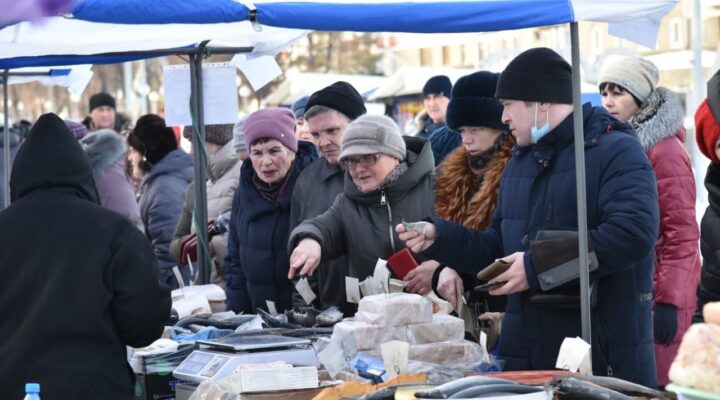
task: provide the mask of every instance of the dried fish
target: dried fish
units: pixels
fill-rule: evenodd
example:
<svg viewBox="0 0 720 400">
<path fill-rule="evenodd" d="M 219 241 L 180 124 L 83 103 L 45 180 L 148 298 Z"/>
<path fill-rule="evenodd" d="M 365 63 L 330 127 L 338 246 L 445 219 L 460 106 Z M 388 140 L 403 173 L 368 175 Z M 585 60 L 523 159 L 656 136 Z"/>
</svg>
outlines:
<svg viewBox="0 0 720 400">
<path fill-rule="evenodd" d="M 331 326 L 342 320 L 344 315 L 337 306 L 332 306 L 321 312 L 316 318 L 315 323 L 315 327 Z"/>
<path fill-rule="evenodd" d="M 299 325 L 303 327 L 311 327 L 315 325 L 317 316 L 322 312 L 312 307 L 302 307 L 302 308 L 290 310 L 286 311 L 285 315 L 288 317 L 288 321 Z"/>
<path fill-rule="evenodd" d="M 580 380 L 573 377 L 565 377 L 555 389 L 555 393 L 559 399 L 585 400 L 632 400 L 632 398 L 619 392 L 597 385 L 593 383 Z"/>
<path fill-rule="evenodd" d="M 452 381 L 428 390 L 416 392 L 414 397 L 428 399 L 446 399 L 458 392 L 469 388 L 481 385 L 498 384 L 514 384 L 514 382 L 505 379 L 482 376 L 471 376 Z"/>
<path fill-rule="evenodd" d="M 474 398 L 488 394 L 501 393 L 526 394 L 539 392 L 544 390 L 542 388 L 512 383 L 510 384 L 505 383 L 501 384 L 489 384 L 474 386 L 457 392 L 450 396 L 449 399 L 463 399 Z"/>
<path fill-rule="evenodd" d="M 271 328 L 278 328 L 295 329 L 300 328 L 300 326 L 289 322 L 287 316 L 283 314 L 279 314 L 276 316 L 272 315 L 260 308 L 255 309 L 266 325 Z"/>
<path fill-rule="evenodd" d="M 636 397 L 659 398 L 675 398 L 674 394 L 660 391 L 620 379 L 619 378 L 598 376 L 573 375 L 572 378 L 583 381 L 592 383 L 624 394 L 630 396 Z M 555 386 L 559 386 L 564 379 L 567 379 L 567 376 L 554 376 L 552 381 Z"/>
</svg>

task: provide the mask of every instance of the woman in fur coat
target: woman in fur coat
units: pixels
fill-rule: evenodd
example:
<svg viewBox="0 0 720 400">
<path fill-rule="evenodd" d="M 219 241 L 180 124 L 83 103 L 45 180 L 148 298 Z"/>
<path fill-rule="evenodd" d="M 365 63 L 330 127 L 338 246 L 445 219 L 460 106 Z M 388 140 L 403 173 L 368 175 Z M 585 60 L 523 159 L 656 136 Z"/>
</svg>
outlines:
<svg viewBox="0 0 720 400">
<path fill-rule="evenodd" d="M 436 179 L 436 197 L 435 212 L 438 217 L 458 223 L 477 230 L 483 230 L 489 225 L 496 204 L 501 176 L 507 162 L 511 158 L 510 151 L 515 144 L 515 138 L 508 133 L 508 127 L 501 122 L 503 107 L 494 97 L 495 90 L 499 74 L 481 71 L 460 78 L 454 87 L 447 112 L 447 124 L 449 128 L 460 132 L 462 139 L 462 146 L 453 151 L 438 168 Z M 456 309 L 460 306 L 457 300 L 468 286 L 474 284 L 476 280 L 473 276 L 462 276 L 450 267 L 441 266 L 435 272 L 433 279 L 433 287 L 438 294 L 452 303 Z M 487 295 L 487 298 L 473 299 L 488 302 L 489 309 L 492 313 L 481 317 L 499 321 L 500 313 L 504 311 L 505 303 L 505 295 L 499 298 Z"/>
<path fill-rule="evenodd" d="M 604 107 L 616 118 L 631 125 L 636 131 L 656 174 L 660 213 L 660 228 L 654 251 L 654 280 L 653 284 L 655 353 L 659 386 L 668 384 L 668 370 L 676 354 L 681 339 L 691 322 L 696 303 L 696 290 L 700 275 L 700 262 L 698 245 L 699 233 L 695 210 L 696 195 L 694 178 L 689 156 L 683 146 L 686 132 L 683 126 L 684 111 L 676 95 L 668 89 L 657 86 L 659 75 L 657 68 L 650 61 L 634 56 L 611 56 L 604 62 L 598 81 Z"/>
</svg>

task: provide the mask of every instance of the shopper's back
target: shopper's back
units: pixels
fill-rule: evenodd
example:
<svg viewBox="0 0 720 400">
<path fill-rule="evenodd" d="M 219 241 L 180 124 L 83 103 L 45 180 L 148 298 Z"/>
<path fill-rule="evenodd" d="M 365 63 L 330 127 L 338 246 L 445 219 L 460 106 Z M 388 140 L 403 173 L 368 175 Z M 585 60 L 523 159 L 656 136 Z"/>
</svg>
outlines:
<svg viewBox="0 0 720 400">
<path fill-rule="evenodd" d="M 100 207 L 90 166 L 80 147 L 60 119 L 52 114 L 46 114 L 37 121 L 18 153 L 12 170 L 11 185 L 12 205 L 0 213 L 0 358 L 0 387 L 4 398 L 23 398 L 25 382 L 39 382 L 42 386 L 43 399 L 130 399 L 132 395 L 132 373 L 126 362 L 126 345 L 136 347 L 145 346 L 159 337 L 170 311 L 169 290 L 159 284 L 156 260 L 147 239 L 124 216 Z"/>
</svg>

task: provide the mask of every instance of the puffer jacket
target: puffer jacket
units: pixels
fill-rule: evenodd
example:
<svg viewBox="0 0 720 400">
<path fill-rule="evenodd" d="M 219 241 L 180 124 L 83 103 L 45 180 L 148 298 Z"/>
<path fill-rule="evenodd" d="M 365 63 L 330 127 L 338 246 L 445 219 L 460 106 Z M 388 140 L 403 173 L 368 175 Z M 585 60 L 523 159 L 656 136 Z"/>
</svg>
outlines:
<svg viewBox="0 0 720 400">
<path fill-rule="evenodd" d="M 705 180 L 705 185 L 707 189 L 709 205 L 704 214 L 701 223 L 701 250 L 703 258 L 703 263 L 700 282 L 697 289 L 697 307 L 693 319 L 694 323 L 704 322 L 702 311 L 705 304 L 709 302 L 720 301 L 720 165 L 711 162 L 708 168 Z"/>
<path fill-rule="evenodd" d="M 141 181 L 139 192 L 139 205 L 146 236 L 151 242 L 160 267 L 161 280 L 173 288 L 180 287 L 172 271 L 172 267 L 178 263 L 170 254 L 169 248 L 173 233 L 181 212 L 184 197 L 188 185 L 193 179 L 193 162 L 191 157 L 182 150 L 176 149 L 164 156 Z M 189 283 L 190 276 L 188 268 L 180 268 L 185 284 Z"/>
<path fill-rule="evenodd" d="M 579 295 L 578 278 L 563 287 L 547 291 L 541 289 L 540 278 L 560 266 L 534 256 L 544 243 L 535 240 L 538 231 L 556 228 L 577 229 L 577 213 L 573 117 L 572 113 L 536 144 L 514 148 L 500 183 L 500 195 L 491 226 L 481 232 L 435 218 L 437 240 L 422 254 L 472 274 L 500 257 L 524 251 L 524 263 L 529 289 L 509 296 L 499 343 L 500 357 L 505 363 L 505 370 L 542 370 L 554 368 L 562 341 L 567 337 L 581 336 L 580 302 L 567 303 L 561 308 L 547 303 L 549 295 L 561 294 L 567 300 Z M 590 242 L 600 264 L 590 277 L 596 288 L 592 320 L 592 360 L 594 375 L 611 375 L 651 387 L 656 384 L 652 319 L 653 247 L 658 236 L 659 208 L 654 172 L 632 128 L 614 119 L 602 108 L 592 107 L 588 102 L 583 108 L 586 165 L 587 215 Z M 577 257 L 577 239 L 568 241 L 548 241 L 552 245 L 559 242 L 567 245 L 564 255 Z M 560 251 L 543 246 L 546 253 L 559 255 Z"/>
<path fill-rule="evenodd" d="M 346 171 L 344 193 L 338 196 L 330 209 L 316 218 L 305 221 L 292 231 L 288 245 L 290 254 L 302 238 L 313 238 L 320 243 L 322 250 L 322 259 L 332 259 L 344 253 L 349 259 L 349 275 L 363 280 L 372 274 L 378 258 L 387 259 L 390 255 L 406 247 L 395 232 L 394 227 L 403 221 L 415 221 L 432 213 L 434 207 L 433 176 L 434 163 L 429 143 L 423 139 L 415 137 L 403 137 L 406 142 L 408 170 L 396 181 L 384 188 L 367 193 L 360 192 Z"/>
<path fill-rule="evenodd" d="M 289 269 L 289 256 L 286 250 L 289 228 L 291 198 L 297 179 L 301 172 L 319 156 L 312 142 L 299 141 L 296 157 L 276 201 L 269 200 L 260 193 L 253 183 L 255 172 L 251 162 L 244 163 L 241 169 L 240 184 L 234 197 L 229 231 L 228 252 L 225 261 L 227 281 L 227 294 L 228 308 L 236 312 L 255 313 L 257 308 L 267 309 L 266 300 L 274 301 L 277 311 L 290 310 L 293 287 L 287 276 Z"/>
<path fill-rule="evenodd" d="M 700 262 L 698 242 L 700 236 L 695 209 L 696 196 L 695 183 L 690 158 L 683 146 L 685 131 L 683 126 L 684 112 L 676 94 L 660 86 L 650 96 L 643 106 L 629 122 L 636 131 L 656 174 L 660 213 L 660 228 L 654 251 L 654 304 L 668 304 L 677 308 L 677 333 L 670 344 L 655 343 L 655 349 L 658 379 L 658 384 L 663 386 L 669 383 L 668 372 L 684 334 L 691 322 L 696 305 L 696 290 L 700 277 Z"/>
<path fill-rule="evenodd" d="M 99 196 L 103 206 L 125 216 L 144 233 L 144 227 L 140 215 L 139 207 L 126 171 L 126 146 L 123 139 L 116 133 L 108 130 L 91 134 L 79 140 L 91 164 Z"/>
</svg>

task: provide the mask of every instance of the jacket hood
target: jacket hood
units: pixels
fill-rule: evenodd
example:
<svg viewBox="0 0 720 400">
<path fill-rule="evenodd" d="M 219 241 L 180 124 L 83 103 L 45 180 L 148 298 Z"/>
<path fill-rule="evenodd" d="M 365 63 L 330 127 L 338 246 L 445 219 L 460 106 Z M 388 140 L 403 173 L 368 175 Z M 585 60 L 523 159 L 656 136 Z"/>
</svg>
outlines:
<svg viewBox="0 0 720 400">
<path fill-rule="evenodd" d="M 63 121 L 57 115 L 51 113 L 42 115 L 32 127 L 25 141 L 18 151 L 13 165 L 10 183 L 11 197 L 11 203 L 38 189 L 44 189 L 55 190 L 69 193 L 83 199 L 99 204 L 99 198 L 93 177 L 91 166 L 81 147 Z"/>
<path fill-rule="evenodd" d="M 213 155 L 210 158 L 207 175 L 209 179 L 214 182 L 220 178 L 236 164 L 239 160 L 237 157 L 237 153 L 234 148 L 232 141 L 230 141 L 223 146 Z"/>
<path fill-rule="evenodd" d="M 293 173 L 298 173 L 303 170 L 313 162 L 319 158 L 319 155 L 314 145 L 310 142 L 299 140 L 298 143 L 298 150 L 296 153 L 296 157 L 292 169 L 288 172 L 288 176 Z M 252 177 L 255 172 L 252 166 L 252 162 L 248 159 L 241 167 L 241 185 L 252 187 L 253 183 Z"/>
<path fill-rule="evenodd" d="M 663 87 L 659 87 L 653 92 L 645 102 L 640 110 L 629 121 L 638 134 L 641 143 L 646 151 L 661 141 L 669 137 L 675 136 L 679 136 L 680 140 L 684 142 L 684 130 L 683 126 L 684 112 L 677 95 L 673 92 Z"/>
<path fill-rule="evenodd" d="M 425 139 L 417 137 L 411 137 L 403 136 L 406 144 L 406 157 L 404 161 L 408 163 L 408 170 L 395 181 L 384 189 L 387 198 L 392 202 L 400 200 L 427 175 L 433 173 L 435 167 L 434 162 L 434 157 L 431 148 L 430 143 Z M 364 193 L 359 190 L 352 180 L 350 174 L 346 170 L 344 185 L 344 193 L 350 198 L 358 203 L 369 204 L 379 204 L 381 196 L 381 190 L 378 189 L 368 193 Z"/>
<path fill-rule="evenodd" d="M 9 129 L 8 140 L 8 142 L 11 148 L 19 145 L 21 140 L 21 136 L 13 129 Z M 0 148 L 4 148 L 4 138 L 3 129 L 4 128 L 0 127 Z"/>
<path fill-rule="evenodd" d="M 149 174 L 144 177 L 141 186 L 147 185 L 149 182 L 162 175 L 171 175 L 179 177 L 187 182 L 192 182 L 194 178 L 193 163 L 192 157 L 179 148 L 169 153 L 153 166 Z"/>
<path fill-rule="evenodd" d="M 80 142 L 90 163 L 93 173 L 96 175 L 101 172 L 114 163 L 126 153 L 126 146 L 122 138 L 116 132 L 109 130 L 102 130 L 84 137 Z"/>
</svg>

